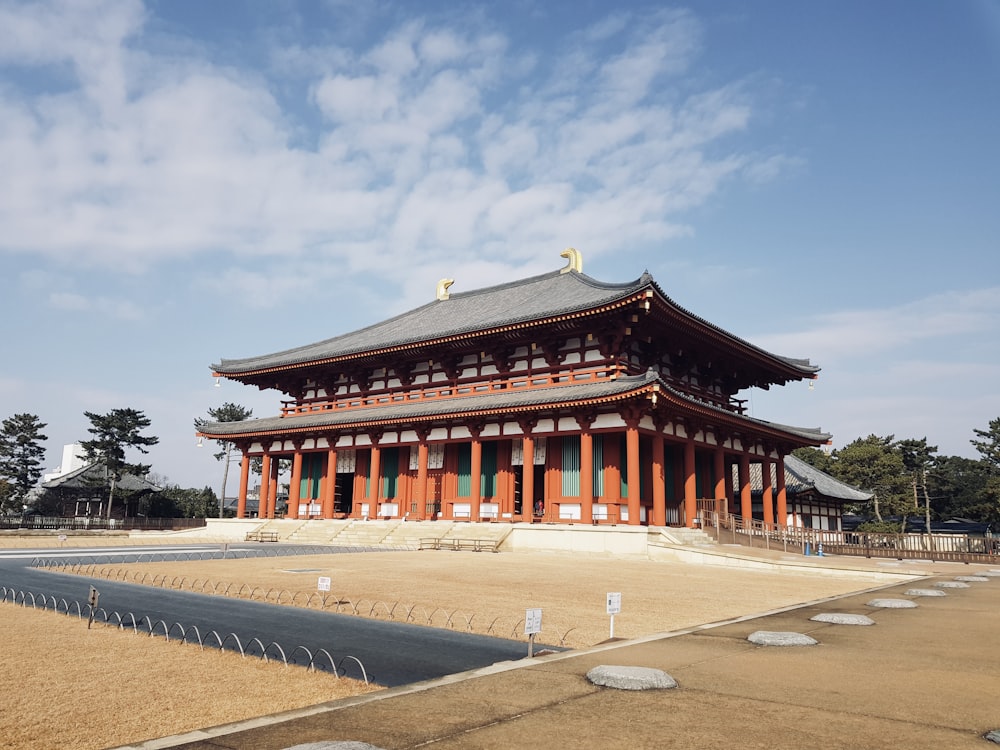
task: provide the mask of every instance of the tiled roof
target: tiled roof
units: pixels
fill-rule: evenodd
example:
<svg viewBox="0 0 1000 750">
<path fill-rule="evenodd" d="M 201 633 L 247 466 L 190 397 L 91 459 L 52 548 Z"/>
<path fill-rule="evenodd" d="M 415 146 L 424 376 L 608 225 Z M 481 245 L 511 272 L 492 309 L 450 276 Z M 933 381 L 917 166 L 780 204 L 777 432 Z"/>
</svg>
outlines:
<svg viewBox="0 0 1000 750">
<path fill-rule="evenodd" d="M 496 413 L 529 412 L 548 406 L 566 403 L 577 404 L 622 400 L 654 385 L 663 394 L 680 404 L 712 412 L 728 420 L 743 422 L 761 429 L 791 434 L 813 443 L 826 442 L 830 436 L 818 429 L 787 426 L 741 416 L 720 408 L 693 399 L 667 385 L 652 369 L 643 374 L 592 383 L 500 392 L 451 398 L 433 399 L 417 403 L 396 403 L 364 408 L 333 410 L 303 416 L 262 418 L 237 422 L 220 422 L 203 425 L 199 433 L 209 437 L 245 436 L 275 432 L 383 424 L 395 424 L 432 419 L 437 416 Z"/>
<path fill-rule="evenodd" d="M 220 375 L 236 375 L 405 346 L 427 341 L 472 334 L 585 311 L 619 302 L 646 290 L 652 290 L 671 307 L 690 319 L 713 330 L 742 345 L 808 374 L 819 371 L 806 360 L 783 357 L 762 350 L 680 307 L 666 296 L 647 271 L 633 282 L 613 283 L 599 281 L 579 272 L 554 272 L 471 291 L 454 293 L 446 300 L 438 300 L 376 324 L 320 342 L 261 356 L 238 359 L 224 359 L 211 367 Z"/>
<path fill-rule="evenodd" d="M 100 487 L 106 480 L 103 464 L 93 463 L 76 469 L 46 482 L 41 485 L 43 489 L 53 489 L 61 487 L 78 489 Z M 127 492 L 135 492 L 145 490 L 158 492 L 163 489 L 143 478 L 126 472 L 116 483 L 116 487 Z"/>
<path fill-rule="evenodd" d="M 786 455 L 784 459 L 786 491 L 791 494 L 801 494 L 813 490 L 823 496 L 848 502 L 864 502 L 872 499 L 872 494 L 840 481 L 792 455 Z M 762 493 L 762 472 L 760 463 L 751 463 L 750 468 L 750 476 L 751 492 L 758 494 Z M 738 467 L 733 465 L 733 474 L 735 483 L 738 487 Z"/>
</svg>

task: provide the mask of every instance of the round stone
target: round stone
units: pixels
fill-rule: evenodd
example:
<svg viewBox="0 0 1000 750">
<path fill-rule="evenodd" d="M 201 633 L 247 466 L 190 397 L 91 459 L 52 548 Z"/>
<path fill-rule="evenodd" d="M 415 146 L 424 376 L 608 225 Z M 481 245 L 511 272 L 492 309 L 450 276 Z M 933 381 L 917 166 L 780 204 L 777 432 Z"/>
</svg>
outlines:
<svg viewBox="0 0 1000 750">
<path fill-rule="evenodd" d="M 361 741 L 319 741 L 292 746 L 284 750 L 382 750 L 381 748 Z"/>
<path fill-rule="evenodd" d="M 955 579 L 956 581 L 965 582 L 986 582 L 991 579 L 985 576 L 975 575 L 966 575 L 964 576 L 956 576 Z"/>
<path fill-rule="evenodd" d="M 918 605 L 914 602 L 910 600 L 900 599 L 874 599 L 867 602 L 867 606 L 882 608 L 897 608 L 901 609 L 906 608 L 916 608 Z"/>
<path fill-rule="evenodd" d="M 643 667 L 626 666 L 600 665 L 589 670 L 586 676 L 589 681 L 596 685 L 623 690 L 671 689 L 677 687 L 677 682 L 667 673 L 659 669 Z"/>
<path fill-rule="evenodd" d="M 819 643 L 814 639 L 802 633 L 783 631 L 755 631 L 748 636 L 747 640 L 757 645 L 766 646 L 810 646 Z"/>
<path fill-rule="evenodd" d="M 813 621 L 835 624 L 848 625 L 859 625 L 866 626 L 875 624 L 875 621 L 865 615 L 840 613 L 822 613 L 809 618 Z"/>
<path fill-rule="evenodd" d="M 982 573 L 982 575 L 989 577 L 1000 577 L 1000 570 L 991 569 Z"/>
<path fill-rule="evenodd" d="M 946 596 L 946 592 L 936 589 L 909 589 L 905 591 L 905 595 L 909 596 L 924 597 L 941 597 Z"/>
<path fill-rule="evenodd" d="M 992 730 L 983 736 L 987 740 L 1000 745 L 1000 729 L 995 729 L 997 730 Z"/>
<path fill-rule="evenodd" d="M 936 588 L 948 588 L 952 589 L 969 588 L 969 584 L 963 582 L 955 581 L 940 581 L 933 584 Z"/>
</svg>

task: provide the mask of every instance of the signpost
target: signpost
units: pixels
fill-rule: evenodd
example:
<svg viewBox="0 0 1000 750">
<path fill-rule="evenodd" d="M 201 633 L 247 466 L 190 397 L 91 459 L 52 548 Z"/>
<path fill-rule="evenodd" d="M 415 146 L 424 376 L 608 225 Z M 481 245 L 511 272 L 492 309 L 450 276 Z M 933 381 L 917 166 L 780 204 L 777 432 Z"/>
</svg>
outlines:
<svg viewBox="0 0 1000 750">
<path fill-rule="evenodd" d="M 524 633 L 529 637 L 528 654 L 529 659 L 533 657 L 533 651 L 535 635 L 541 631 L 542 612 L 542 608 L 534 608 L 530 609 L 526 609 L 525 618 L 525 624 Z"/>
<path fill-rule="evenodd" d="M 93 621 L 95 611 L 98 605 L 100 593 L 94 586 L 90 586 L 88 599 L 88 603 L 90 606 L 90 613 L 88 623 L 88 629 L 90 629 Z"/>
<path fill-rule="evenodd" d="M 331 577 L 322 577 L 322 576 L 318 578 L 318 591 L 323 592 L 329 592 L 331 589 Z"/>
<path fill-rule="evenodd" d="M 607 612 L 610 616 L 610 638 L 614 638 L 614 615 L 620 613 L 621 609 L 621 592 L 607 592 Z"/>
</svg>

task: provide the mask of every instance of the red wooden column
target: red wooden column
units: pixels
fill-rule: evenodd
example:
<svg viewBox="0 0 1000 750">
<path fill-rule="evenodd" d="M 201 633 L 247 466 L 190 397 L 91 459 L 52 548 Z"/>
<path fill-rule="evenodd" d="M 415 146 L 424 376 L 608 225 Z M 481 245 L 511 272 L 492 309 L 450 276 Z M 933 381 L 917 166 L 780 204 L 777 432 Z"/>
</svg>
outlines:
<svg viewBox="0 0 1000 750">
<path fill-rule="evenodd" d="M 280 458 L 275 458 L 271 463 L 269 486 L 269 518 L 276 518 L 276 507 L 278 491 L 278 480 L 280 469 Z"/>
<path fill-rule="evenodd" d="M 327 519 L 332 519 L 335 513 L 337 454 L 337 448 L 328 448 L 327 459 L 325 472 L 323 480 L 321 514 L 322 518 Z"/>
<path fill-rule="evenodd" d="M 470 487 L 470 521 L 479 521 L 481 508 L 482 456 L 482 442 L 480 438 L 481 433 L 480 429 L 470 428 L 472 436 L 471 450 Z"/>
<path fill-rule="evenodd" d="M 641 484 L 640 475 L 638 419 L 631 419 L 626 421 L 626 463 L 628 475 L 628 525 L 640 525 L 640 509 L 641 505 L 640 490 Z"/>
<path fill-rule="evenodd" d="M 594 497 L 593 474 L 593 436 L 589 429 L 591 420 L 585 419 L 586 424 L 581 423 L 582 430 L 581 435 L 580 479 L 581 513 L 581 523 L 591 524 L 593 520 L 593 505 Z"/>
<path fill-rule="evenodd" d="M 301 484 L 303 455 L 301 451 L 296 447 L 293 457 L 292 464 L 292 470 L 289 490 L 288 505 L 286 512 L 286 518 L 299 518 L 299 506 L 301 494 Z"/>
<path fill-rule="evenodd" d="M 268 514 L 270 510 L 269 503 L 271 463 L 271 458 L 269 453 L 264 453 L 262 458 L 261 473 L 261 481 L 258 504 L 258 518 L 270 518 Z"/>
<path fill-rule="evenodd" d="M 740 494 L 741 508 L 741 515 L 747 523 L 752 518 L 752 504 L 749 461 L 749 454 L 743 451 L 740 456 L 739 471 Z"/>
<path fill-rule="evenodd" d="M 655 526 L 666 526 L 666 506 L 664 444 L 663 434 L 659 430 L 654 437 L 652 447 L 652 482 L 653 508 L 651 524 Z"/>
<path fill-rule="evenodd" d="M 684 444 L 684 493 L 685 515 L 685 525 L 689 528 L 694 527 L 697 516 L 697 486 L 694 438 L 688 437 Z"/>
<path fill-rule="evenodd" d="M 378 518 L 378 505 L 380 485 L 380 450 L 374 437 L 370 454 L 369 477 L 369 491 L 368 495 L 369 507 L 368 518 Z"/>
<path fill-rule="evenodd" d="M 765 456 L 761 462 L 762 482 L 763 518 L 764 523 L 769 525 L 774 524 L 774 499 L 771 475 L 771 469 L 772 463 L 769 457 Z"/>
<path fill-rule="evenodd" d="M 714 453 L 714 476 L 715 480 L 714 497 L 718 502 L 727 498 L 727 482 L 729 481 L 726 475 L 726 471 L 725 452 L 723 446 L 718 446 Z M 717 511 L 721 504 L 717 502 Z"/>
<path fill-rule="evenodd" d="M 787 525 L 787 499 L 784 466 L 784 456 L 779 456 L 776 462 L 777 505 L 777 523 L 782 526 Z"/>
<path fill-rule="evenodd" d="M 415 513 L 415 520 L 425 520 L 426 514 L 428 479 L 428 470 L 429 448 L 427 442 L 427 432 L 418 433 L 419 440 L 418 447 L 418 470 L 416 483 L 413 494 L 416 501 L 417 509 Z"/>
<path fill-rule="evenodd" d="M 522 444 L 522 519 L 532 520 L 534 512 L 534 440 L 530 434 L 525 433 Z"/>
<path fill-rule="evenodd" d="M 248 489 L 250 468 L 250 458 L 245 449 L 242 454 L 241 465 L 240 484 L 236 517 L 241 518 L 246 518 L 246 505 Z"/>
</svg>

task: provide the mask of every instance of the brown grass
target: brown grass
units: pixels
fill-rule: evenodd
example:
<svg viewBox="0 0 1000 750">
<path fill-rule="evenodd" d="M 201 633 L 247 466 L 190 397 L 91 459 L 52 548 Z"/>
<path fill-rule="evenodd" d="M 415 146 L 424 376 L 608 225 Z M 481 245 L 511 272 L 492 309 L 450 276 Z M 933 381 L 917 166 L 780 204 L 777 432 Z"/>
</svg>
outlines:
<svg viewBox="0 0 1000 750">
<path fill-rule="evenodd" d="M 90 575 L 196 591 L 306 606 L 332 611 L 515 638 L 522 638 L 524 609 L 543 608 L 541 642 L 583 648 L 606 639 L 611 629 L 604 596 L 611 591 L 622 592 L 622 611 L 615 619 L 615 636 L 627 638 L 677 629 L 867 588 L 869 581 L 690 565 L 678 563 L 554 553 L 521 553 L 499 554 L 441 551 L 399 551 L 230 560 L 101 565 L 85 570 Z M 323 602 L 316 586 L 320 575 L 332 578 L 331 590 Z"/>
<path fill-rule="evenodd" d="M 301 604 L 316 592 L 319 575 L 333 579 L 325 609 L 419 623 L 430 612 L 435 626 L 450 616 L 449 627 L 522 638 L 524 609 L 543 608 L 542 642 L 586 647 L 609 637 L 605 593 L 622 592 L 622 611 L 615 619 L 615 636 L 626 638 L 681 628 L 869 588 L 871 581 L 557 553 L 485 553 L 424 551 L 325 555 L 231 560 L 103 565 L 96 568 L 116 580 L 158 580 L 158 584 L 210 592 L 230 584 L 230 596 L 244 584 L 257 590 L 254 598 Z M 319 703 L 365 690 L 355 682 L 281 665 L 97 626 L 88 631 L 85 620 L 1 604 L 8 678 L 0 689 L 0 714 L 19 718 L 5 722 L 6 746 L 23 750 L 74 747 L 83 750 L 119 745 Z"/>
<path fill-rule="evenodd" d="M 4 639 L 4 679 L 0 687 L 0 713 L 3 717 L 3 747 L 19 750 L 51 750 L 58 747 L 97 750 L 315 704 L 379 689 L 356 681 L 257 659 L 143 635 L 95 624 L 88 630 L 87 620 L 7 603 L 0 605 Z"/>
</svg>

